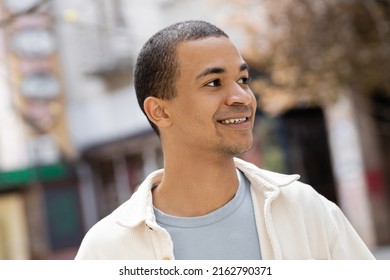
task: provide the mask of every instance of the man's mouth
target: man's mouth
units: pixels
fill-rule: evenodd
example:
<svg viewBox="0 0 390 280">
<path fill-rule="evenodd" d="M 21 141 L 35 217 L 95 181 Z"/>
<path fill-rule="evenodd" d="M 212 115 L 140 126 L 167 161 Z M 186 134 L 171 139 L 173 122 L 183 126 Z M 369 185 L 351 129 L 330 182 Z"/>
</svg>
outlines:
<svg viewBox="0 0 390 280">
<path fill-rule="evenodd" d="M 237 118 L 227 119 L 219 121 L 220 123 L 225 124 L 238 124 L 246 122 L 249 118 L 248 117 L 245 117 L 241 118 Z"/>
</svg>

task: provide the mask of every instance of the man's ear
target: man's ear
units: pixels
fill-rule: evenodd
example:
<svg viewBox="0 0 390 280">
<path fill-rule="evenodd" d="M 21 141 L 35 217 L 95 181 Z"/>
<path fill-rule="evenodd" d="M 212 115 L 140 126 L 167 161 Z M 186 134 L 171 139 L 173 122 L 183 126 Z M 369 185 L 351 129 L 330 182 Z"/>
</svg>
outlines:
<svg viewBox="0 0 390 280">
<path fill-rule="evenodd" d="M 158 127 L 166 127 L 170 126 L 171 122 L 170 115 L 167 113 L 165 105 L 165 101 L 156 97 L 150 96 L 144 100 L 144 110 L 146 114 L 150 121 L 151 121 Z"/>
</svg>

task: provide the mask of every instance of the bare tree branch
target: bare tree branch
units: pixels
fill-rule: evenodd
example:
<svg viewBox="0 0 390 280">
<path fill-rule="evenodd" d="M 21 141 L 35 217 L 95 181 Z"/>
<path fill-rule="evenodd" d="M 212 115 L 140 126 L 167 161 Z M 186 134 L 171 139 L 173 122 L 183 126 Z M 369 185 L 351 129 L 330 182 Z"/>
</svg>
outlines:
<svg viewBox="0 0 390 280">
<path fill-rule="evenodd" d="M 27 10 L 25 11 L 13 14 L 6 18 L 0 21 L 0 28 L 1 28 L 5 27 L 11 23 L 17 18 L 24 15 L 38 13 L 40 9 L 49 2 L 53 0 L 42 0 Z"/>
</svg>

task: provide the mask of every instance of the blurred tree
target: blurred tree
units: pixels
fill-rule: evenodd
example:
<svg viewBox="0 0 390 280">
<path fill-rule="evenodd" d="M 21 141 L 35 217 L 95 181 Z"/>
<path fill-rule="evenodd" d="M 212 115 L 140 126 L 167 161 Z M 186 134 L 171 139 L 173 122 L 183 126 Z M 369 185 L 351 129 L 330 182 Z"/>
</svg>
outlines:
<svg viewBox="0 0 390 280">
<path fill-rule="evenodd" d="M 358 93 L 367 93 L 376 88 L 386 89 L 390 93 L 390 0 L 282 0 L 278 1 L 268 0 L 215 0 L 214 4 L 219 5 L 230 6 L 224 22 L 234 28 L 243 30 L 246 36 L 243 52 L 246 60 L 255 68 L 266 74 L 254 79 L 252 86 L 255 91 L 260 94 L 263 110 L 273 114 L 279 113 L 296 102 L 322 105 L 335 99 L 339 92 L 347 88 Z M 272 99 L 267 98 L 272 94 Z"/>
<path fill-rule="evenodd" d="M 28 14 L 32 14 L 36 13 L 41 12 L 46 8 L 46 4 L 47 4 L 53 1 L 51 0 L 41 0 L 36 3 L 30 2 L 32 3 L 31 5 L 27 4 L 25 9 L 23 9 L 20 11 L 6 16 L 6 17 L 1 13 L 2 18 L 0 18 L 0 28 L 2 28 L 8 25 L 14 21 L 17 18 L 24 15 Z"/>
</svg>

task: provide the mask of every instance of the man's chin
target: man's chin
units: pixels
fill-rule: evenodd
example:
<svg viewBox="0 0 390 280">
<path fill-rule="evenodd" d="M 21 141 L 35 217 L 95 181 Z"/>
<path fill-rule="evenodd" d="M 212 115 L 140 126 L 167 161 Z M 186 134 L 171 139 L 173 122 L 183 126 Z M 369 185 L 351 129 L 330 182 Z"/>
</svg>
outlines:
<svg viewBox="0 0 390 280">
<path fill-rule="evenodd" d="M 253 148 L 253 142 L 247 145 L 227 145 L 221 146 L 218 148 L 218 152 L 234 157 L 240 156 L 241 155 L 249 151 Z"/>
</svg>

